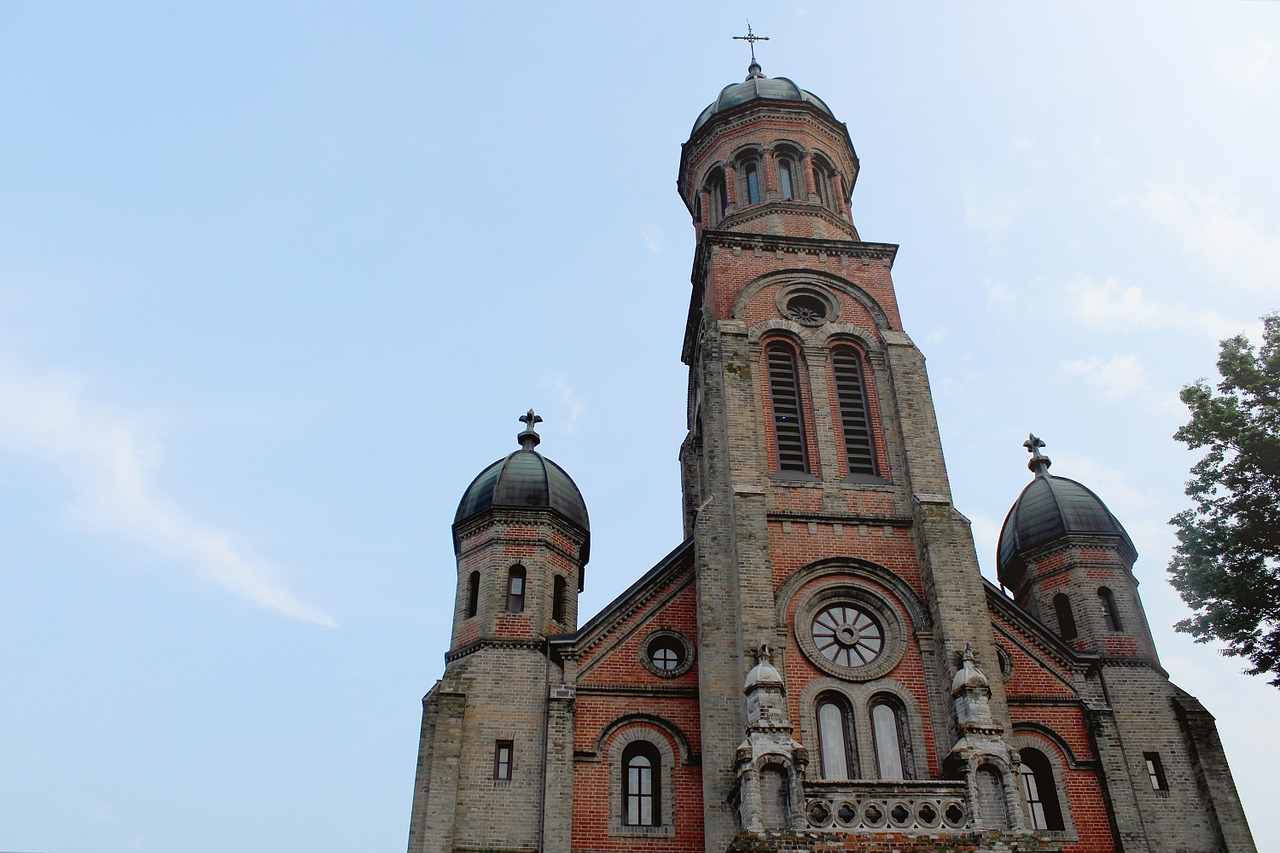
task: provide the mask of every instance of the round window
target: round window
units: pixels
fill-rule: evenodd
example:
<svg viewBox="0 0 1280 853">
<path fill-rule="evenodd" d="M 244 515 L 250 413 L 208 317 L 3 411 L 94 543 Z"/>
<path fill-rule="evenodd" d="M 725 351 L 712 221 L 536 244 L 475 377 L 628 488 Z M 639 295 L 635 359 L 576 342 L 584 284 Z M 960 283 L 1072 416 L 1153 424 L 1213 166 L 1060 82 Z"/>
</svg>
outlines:
<svg viewBox="0 0 1280 853">
<path fill-rule="evenodd" d="M 880 625 L 865 611 L 849 603 L 840 602 L 825 607 L 818 611 L 812 622 L 811 631 L 814 644 L 820 654 L 828 660 L 840 666 L 855 667 L 869 663 L 879 656 L 884 644 L 884 632 Z"/>
<path fill-rule="evenodd" d="M 817 588 L 797 602 L 792 624 L 795 638 L 802 651 L 820 670 L 842 679 L 863 682 L 884 676 L 898 664 L 906 648 L 904 637 L 908 634 L 898 610 L 880 595 L 863 586 L 837 581 Z"/>
<path fill-rule="evenodd" d="M 641 646 L 640 655 L 640 663 L 652 673 L 664 677 L 675 677 L 687 672 L 692 663 L 693 653 L 692 644 L 682 633 L 669 629 L 660 629 L 653 632 Z"/>
<path fill-rule="evenodd" d="M 789 318 L 804 325 L 819 325 L 826 319 L 828 312 L 828 307 L 825 301 L 810 293 L 798 293 L 786 301 L 786 313 Z"/>
</svg>

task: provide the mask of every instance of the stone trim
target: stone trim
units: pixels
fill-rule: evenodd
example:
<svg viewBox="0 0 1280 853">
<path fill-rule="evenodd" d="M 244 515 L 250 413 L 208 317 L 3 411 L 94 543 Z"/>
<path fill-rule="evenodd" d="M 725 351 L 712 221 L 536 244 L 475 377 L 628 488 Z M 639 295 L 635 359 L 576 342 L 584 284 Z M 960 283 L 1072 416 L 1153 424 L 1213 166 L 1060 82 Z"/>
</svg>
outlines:
<svg viewBox="0 0 1280 853">
<path fill-rule="evenodd" d="M 675 837 L 673 774 L 675 755 L 668 737 L 675 731 L 666 721 L 644 715 L 636 715 L 616 722 L 605 729 L 598 744 L 598 751 L 605 752 L 609 779 L 609 806 L 608 835 L 616 837 Z M 623 776 L 625 769 L 622 762 L 623 751 L 635 741 L 642 741 L 653 746 L 659 754 L 659 767 L 655 768 L 655 779 L 659 801 L 660 823 L 655 826 L 632 826 L 624 823 Z M 687 756 L 687 743 L 678 738 L 683 753 Z M 607 737 L 609 741 L 606 750 L 600 750 L 599 746 Z M 655 730 L 654 726 L 661 726 L 661 731 Z"/>
</svg>

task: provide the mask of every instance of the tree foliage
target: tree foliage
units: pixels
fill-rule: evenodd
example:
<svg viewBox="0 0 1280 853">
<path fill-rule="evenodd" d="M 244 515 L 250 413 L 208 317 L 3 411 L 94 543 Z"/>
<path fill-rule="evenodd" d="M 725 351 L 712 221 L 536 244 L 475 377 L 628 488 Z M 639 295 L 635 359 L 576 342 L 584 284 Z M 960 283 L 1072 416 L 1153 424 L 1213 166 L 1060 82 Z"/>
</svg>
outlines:
<svg viewBox="0 0 1280 853">
<path fill-rule="evenodd" d="M 1280 688 L 1280 313 L 1265 316 L 1262 345 L 1257 351 L 1243 334 L 1222 341 L 1217 366 L 1222 379 L 1215 389 L 1203 380 L 1183 387 L 1180 398 L 1190 409 L 1190 420 L 1173 436 L 1192 449 L 1207 449 L 1206 455 L 1192 467 L 1186 492 L 1195 505 L 1172 518 L 1178 540 L 1169 568 L 1172 583 L 1194 614 L 1175 626 L 1202 642 L 1218 639 L 1226 644 L 1226 654 L 1248 658 L 1250 674 L 1269 674 L 1271 684 Z"/>
</svg>

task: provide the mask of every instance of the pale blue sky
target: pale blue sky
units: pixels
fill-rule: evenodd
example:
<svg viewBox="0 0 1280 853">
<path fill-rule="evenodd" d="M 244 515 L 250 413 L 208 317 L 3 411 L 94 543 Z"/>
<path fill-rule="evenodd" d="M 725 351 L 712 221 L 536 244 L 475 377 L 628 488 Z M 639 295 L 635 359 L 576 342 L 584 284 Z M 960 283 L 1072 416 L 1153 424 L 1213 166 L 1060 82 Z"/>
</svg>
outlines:
<svg viewBox="0 0 1280 853">
<path fill-rule="evenodd" d="M 1280 3 L 1246 2 L 579 4 L 2 2 L 0 6 L 0 722 L 0 849 L 58 853 L 401 850 L 405 844 L 422 696 L 441 671 L 455 578 L 449 527 L 460 493 L 478 470 L 516 447 L 517 416 L 532 405 L 544 415 L 542 450 L 574 475 L 591 509 L 594 545 L 581 612 L 592 614 L 680 541 L 677 447 L 683 435 L 685 392 L 679 350 L 688 299 L 693 231 L 674 187 L 679 149 L 700 109 L 745 73 L 744 16 L 771 40 L 758 49 L 764 69 L 818 93 L 847 124 L 863 165 L 852 207 L 864 239 L 902 244 L 894 272 L 905 324 L 928 358 L 957 506 L 973 521 L 981 560 L 990 569 L 998 524 L 1028 478 L 1021 440 L 1036 430 L 1060 473 L 1091 485 L 1126 525 L 1142 554 L 1136 569 L 1165 667 L 1215 713 L 1262 850 L 1280 852 L 1263 823 L 1279 757 L 1280 693 L 1170 629 L 1186 613 L 1163 579 L 1190 455 L 1169 437 L 1183 419 L 1178 386 L 1213 371 L 1217 340 L 1280 308 Z"/>
</svg>

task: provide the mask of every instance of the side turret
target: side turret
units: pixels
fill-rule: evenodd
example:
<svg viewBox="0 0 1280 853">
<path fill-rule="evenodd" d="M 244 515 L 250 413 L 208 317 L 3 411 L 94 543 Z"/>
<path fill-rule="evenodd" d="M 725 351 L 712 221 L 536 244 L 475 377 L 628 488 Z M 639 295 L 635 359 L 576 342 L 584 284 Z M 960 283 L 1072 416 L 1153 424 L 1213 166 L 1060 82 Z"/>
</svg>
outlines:
<svg viewBox="0 0 1280 853">
<path fill-rule="evenodd" d="M 1052 461 L 1040 452 L 1045 443 L 1032 434 L 1024 444 L 1033 455 L 1027 466 L 1035 476 L 1010 509 L 1001 531 L 997 555 L 998 576 L 1002 584 L 1012 592 L 1016 602 L 1057 633 L 1062 640 L 1076 648 L 1109 657 L 1157 659 L 1132 568 L 1138 554 L 1127 532 L 1097 495 L 1079 482 L 1047 473 Z"/>
<path fill-rule="evenodd" d="M 577 626 L 577 594 L 582 590 L 590 543 L 589 521 L 584 501 L 574 482 L 562 468 L 535 450 L 541 439 L 534 426 L 543 419 L 531 410 L 519 419 L 527 425 L 517 438 L 522 448 L 484 469 L 469 486 L 459 504 L 453 527 L 458 573 L 451 656 L 485 643 L 541 640 L 550 635 L 572 632 Z"/>
</svg>

